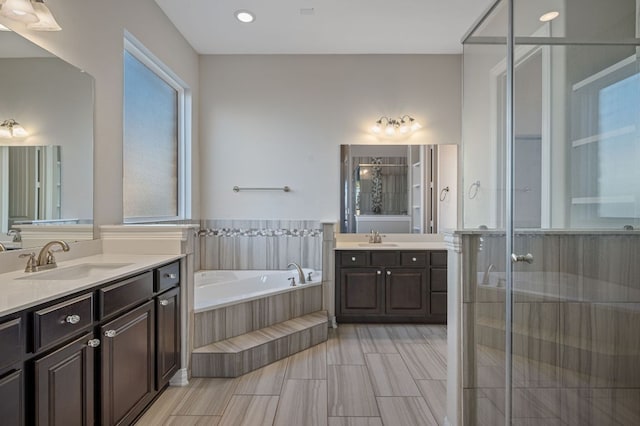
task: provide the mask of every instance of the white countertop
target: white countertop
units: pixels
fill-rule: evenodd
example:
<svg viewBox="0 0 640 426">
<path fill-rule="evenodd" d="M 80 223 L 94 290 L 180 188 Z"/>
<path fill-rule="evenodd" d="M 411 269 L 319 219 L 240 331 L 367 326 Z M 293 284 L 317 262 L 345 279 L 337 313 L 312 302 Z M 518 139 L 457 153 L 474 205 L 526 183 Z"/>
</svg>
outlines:
<svg viewBox="0 0 640 426">
<path fill-rule="evenodd" d="M 446 250 L 446 244 L 443 242 L 385 242 L 379 244 L 373 243 L 372 244 L 353 241 L 337 241 L 336 244 L 335 250 L 415 250 Z"/>
<path fill-rule="evenodd" d="M 6 315 L 80 291 L 144 271 L 181 258 L 183 255 L 143 255 L 121 254 L 100 254 L 67 261 L 58 262 L 58 268 L 39 272 L 26 273 L 22 270 L 0 274 L 0 316 Z M 53 279 L 46 280 L 18 279 L 30 276 L 34 277 L 38 275 L 60 270 L 66 267 L 84 264 L 99 264 L 101 263 L 120 263 L 128 265 L 113 269 L 95 272 L 89 276 L 76 279 L 57 280 Z"/>
</svg>

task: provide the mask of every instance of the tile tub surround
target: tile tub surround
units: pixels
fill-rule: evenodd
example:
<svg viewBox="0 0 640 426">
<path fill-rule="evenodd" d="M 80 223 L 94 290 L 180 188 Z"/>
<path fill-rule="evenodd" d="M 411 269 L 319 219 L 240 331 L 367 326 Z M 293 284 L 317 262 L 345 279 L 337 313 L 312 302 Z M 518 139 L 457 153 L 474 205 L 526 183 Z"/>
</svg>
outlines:
<svg viewBox="0 0 640 426">
<path fill-rule="evenodd" d="M 201 221 L 201 229 L 211 231 L 205 236 L 200 237 L 200 258 L 201 269 L 274 269 L 279 270 L 286 269 L 288 263 L 295 262 L 306 268 L 317 270 L 322 270 L 322 226 L 319 221 L 309 220 L 226 220 L 210 219 Z"/>
<path fill-rule="evenodd" d="M 640 323 L 640 233 L 631 231 L 614 232 L 537 231 L 516 235 L 514 251 L 518 253 L 532 252 L 535 260 L 532 265 L 517 265 L 514 271 L 513 340 L 513 420 L 552 424 L 640 424 L 640 368 L 640 336 L 635 325 Z M 465 424 L 488 424 L 504 418 L 504 329 L 505 291 L 501 283 L 504 279 L 504 236 L 496 232 L 476 233 L 462 234 L 464 272 L 462 278 L 462 352 L 462 375 Z"/>
</svg>

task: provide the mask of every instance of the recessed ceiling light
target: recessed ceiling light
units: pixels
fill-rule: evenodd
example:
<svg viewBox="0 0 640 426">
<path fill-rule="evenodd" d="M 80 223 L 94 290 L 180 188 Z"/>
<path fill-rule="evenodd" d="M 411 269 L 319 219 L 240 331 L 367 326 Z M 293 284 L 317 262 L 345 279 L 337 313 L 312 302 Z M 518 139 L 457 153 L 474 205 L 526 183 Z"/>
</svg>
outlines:
<svg viewBox="0 0 640 426">
<path fill-rule="evenodd" d="M 542 22 L 547 22 L 551 21 L 555 19 L 559 16 L 559 12 L 555 11 L 550 11 L 540 16 L 539 20 Z"/>
<path fill-rule="evenodd" d="M 239 10 L 235 12 L 235 16 L 240 22 L 245 23 L 250 23 L 254 21 L 255 20 L 255 16 L 250 12 L 246 10 Z"/>
</svg>

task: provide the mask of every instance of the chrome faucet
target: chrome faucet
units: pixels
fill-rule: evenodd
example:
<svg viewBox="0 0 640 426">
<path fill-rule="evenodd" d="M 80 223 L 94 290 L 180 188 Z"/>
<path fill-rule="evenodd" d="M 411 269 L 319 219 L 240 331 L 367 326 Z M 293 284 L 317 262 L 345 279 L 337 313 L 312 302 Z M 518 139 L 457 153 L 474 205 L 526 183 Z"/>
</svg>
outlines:
<svg viewBox="0 0 640 426">
<path fill-rule="evenodd" d="M 70 250 L 69 246 L 65 241 L 59 240 L 55 240 L 46 244 L 41 250 L 37 258 L 36 259 L 34 253 L 20 255 L 20 257 L 29 257 L 29 258 L 25 272 L 34 272 L 53 268 L 57 267 L 56 261 L 51 248 L 56 245 L 60 245 L 65 252 Z"/>
<path fill-rule="evenodd" d="M 7 236 L 13 236 L 12 242 L 21 242 L 21 237 L 20 230 L 16 229 L 11 229 L 7 232 Z"/>
<path fill-rule="evenodd" d="M 377 231 L 371 230 L 369 238 L 369 243 L 375 244 L 382 243 L 382 237 L 379 233 L 379 231 Z"/>
<path fill-rule="evenodd" d="M 296 263 L 292 262 L 287 265 L 287 269 L 288 269 L 292 266 L 294 266 L 296 269 L 299 275 L 299 283 L 301 284 L 305 284 L 306 282 L 302 268 Z"/>
</svg>

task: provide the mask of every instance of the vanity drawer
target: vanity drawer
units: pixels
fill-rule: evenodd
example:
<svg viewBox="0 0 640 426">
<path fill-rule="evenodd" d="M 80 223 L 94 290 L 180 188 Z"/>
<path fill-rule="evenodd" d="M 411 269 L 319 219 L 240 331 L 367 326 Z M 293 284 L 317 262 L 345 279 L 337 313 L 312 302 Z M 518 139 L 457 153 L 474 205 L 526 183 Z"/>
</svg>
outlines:
<svg viewBox="0 0 640 426">
<path fill-rule="evenodd" d="M 401 266 L 416 266 L 423 267 L 427 265 L 427 252 L 401 252 Z"/>
<path fill-rule="evenodd" d="M 367 256 L 368 252 L 363 251 L 361 252 L 341 252 L 340 257 L 340 262 L 341 266 L 367 266 Z"/>
<path fill-rule="evenodd" d="M 17 318 L 0 323 L 0 351 L 0 369 L 17 362 L 21 360 L 24 353 L 24 344 L 22 320 Z"/>
<path fill-rule="evenodd" d="M 395 251 L 371 251 L 371 265 L 374 266 L 386 267 L 399 266 L 399 253 Z"/>
<path fill-rule="evenodd" d="M 447 251 L 434 251 L 430 252 L 430 261 L 431 266 L 447 266 Z"/>
<path fill-rule="evenodd" d="M 99 296 L 99 302 L 98 306 L 100 320 L 108 317 L 140 302 L 150 299 L 153 295 L 153 273 L 150 271 L 141 275 L 119 282 L 115 284 L 98 290 Z"/>
<path fill-rule="evenodd" d="M 166 265 L 155 270 L 155 292 L 161 292 L 167 289 L 174 287 L 179 284 L 180 280 L 180 265 L 179 260 L 168 265 Z"/>
<path fill-rule="evenodd" d="M 34 351 L 37 352 L 43 348 L 65 339 L 91 326 L 93 322 L 93 294 L 89 293 L 37 311 L 33 313 L 34 329 Z"/>
</svg>

